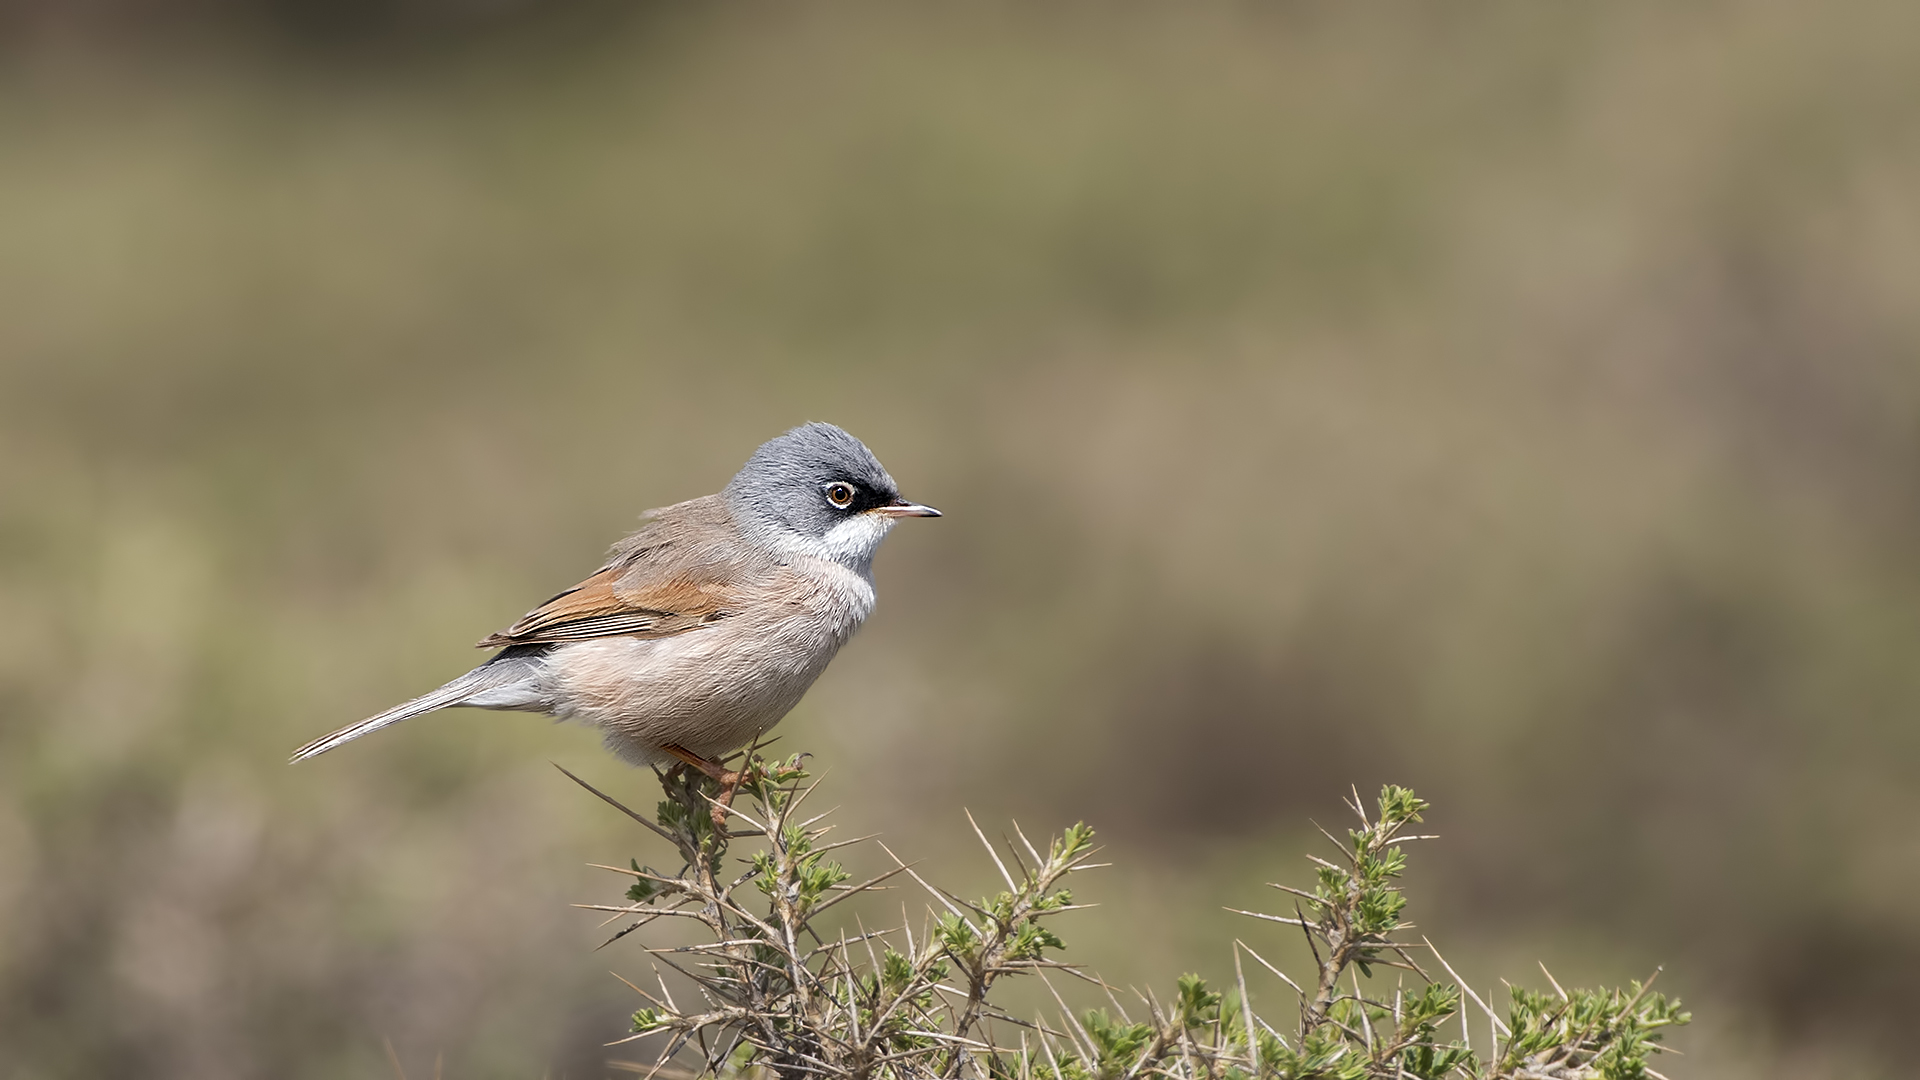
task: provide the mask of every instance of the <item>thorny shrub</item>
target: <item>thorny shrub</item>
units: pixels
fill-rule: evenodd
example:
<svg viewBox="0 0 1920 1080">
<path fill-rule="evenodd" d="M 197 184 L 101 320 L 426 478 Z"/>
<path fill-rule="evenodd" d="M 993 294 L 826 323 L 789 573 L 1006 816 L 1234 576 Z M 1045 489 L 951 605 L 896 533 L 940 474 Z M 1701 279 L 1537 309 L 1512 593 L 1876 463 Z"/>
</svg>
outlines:
<svg viewBox="0 0 1920 1080">
<path fill-rule="evenodd" d="M 1316 960 L 1312 978 L 1298 983 L 1243 942 L 1234 941 L 1235 986 L 1223 992 L 1188 974 L 1168 997 L 1136 992 L 1137 1010 L 1127 1011 L 1105 983 L 1055 958 L 1065 946 L 1050 924 L 1075 906 L 1065 879 L 1091 865 L 1093 831 L 1077 824 L 1040 849 L 1017 828 L 1003 855 L 974 824 L 1007 888 L 970 903 L 932 886 L 880 844 L 895 868 L 857 884 L 829 853 L 866 839 L 827 843 L 821 817 L 802 813 L 812 789 L 797 757 L 770 763 L 753 757 L 744 807 L 731 810 L 725 831 L 712 824 L 713 782 L 677 771 L 661 777 L 665 796 L 651 819 L 573 778 L 670 844 L 681 866 L 670 874 L 632 860 L 628 868 L 604 867 L 633 878 L 624 905 L 585 905 L 626 923 L 612 941 L 668 917 L 696 924 L 696 943 L 645 950 L 692 985 L 679 1002 L 658 972 L 656 991 L 628 983 L 647 1003 L 634 1014 L 632 1040 L 650 1040 L 658 1046 L 650 1062 L 611 1064 L 647 1075 L 878 1080 L 1309 1080 L 1639 1080 L 1663 1077 L 1648 1066 L 1665 1030 L 1690 1020 L 1678 1004 L 1636 981 L 1621 989 L 1565 990 L 1548 974 L 1551 993 L 1512 987 L 1504 1017 L 1464 985 L 1430 942 L 1405 940 L 1405 897 L 1395 883 L 1406 866 L 1406 848 L 1427 804 L 1405 788 L 1384 787 L 1371 815 L 1356 793 L 1350 805 L 1359 825 L 1332 841 L 1337 858 L 1314 857 L 1318 879 L 1310 890 L 1275 884 L 1293 900 L 1292 914 L 1238 913 L 1299 928 Z M 1004 977 L 1068 973 L 1099 986 L 1112 1006 L 1075 1015 L 1063 1002 L 1055 1021 L 1018 1019 L 995 1006 L 991 992 Z M 919 882 L 935 901 L 921 930 L 826 927 L 823 915 L 903 874 Z M 1242 954 L 1294 990 L 1299 1018 L 1276 1026 L 1252 1009 Z M 1463 995 L 1483 1018 L 1494 1043 L 1484 1054 L 1471 1046 Z M 745 859 L 727 857 L 741 840 L 757 845 Z M 1399 969 L 1394 986 L 1374 977 L 1378 968 Z M 1441 981 L 1421 960 L 1453 977 Z"/>
</svg>

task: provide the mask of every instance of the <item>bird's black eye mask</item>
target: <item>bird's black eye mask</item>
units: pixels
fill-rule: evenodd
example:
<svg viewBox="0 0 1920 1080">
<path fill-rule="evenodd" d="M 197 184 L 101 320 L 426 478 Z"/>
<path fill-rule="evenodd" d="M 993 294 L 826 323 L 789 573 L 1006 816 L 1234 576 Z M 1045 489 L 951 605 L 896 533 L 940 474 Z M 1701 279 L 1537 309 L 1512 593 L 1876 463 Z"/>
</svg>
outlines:
<svg viewBox="0 0 1920 1080">
<path fill-rule="evenodd" d="M 834 511 L 850 516 L 892 504 L 898 500 L 897 494 L 886 493 L 853 480 L 843 478 L 827 481 L 821 488 L 823 498 Z"/>
</svg>

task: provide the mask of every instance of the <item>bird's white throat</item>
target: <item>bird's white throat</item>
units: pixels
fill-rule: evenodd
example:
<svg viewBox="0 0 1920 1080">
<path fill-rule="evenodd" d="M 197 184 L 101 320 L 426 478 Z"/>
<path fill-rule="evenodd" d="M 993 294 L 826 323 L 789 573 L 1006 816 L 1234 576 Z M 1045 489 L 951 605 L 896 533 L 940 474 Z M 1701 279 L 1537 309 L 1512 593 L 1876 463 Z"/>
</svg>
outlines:
<svg viewBox="0 0 1920 1080">
<path fill-rule="evenodd" d="M 870 573 L 872 560 L 880 544 L 896 522 L 893 518 L 872 512 L 857 515 L 835 525 L 822 538 L 826 556 L 865 575 Z"/>
<path fill-rule="evenodd" d="M 853 516 L 830 527 L 822 537 L 816 538 L 790 531 L 774 538 L 769 545 L 781 554 L 803 555 L 835 562 L 870 579 L 872 559 L 879 545 L 895 523 L 894 519 L 881 514 L 869 512 Z"/>
</svg>

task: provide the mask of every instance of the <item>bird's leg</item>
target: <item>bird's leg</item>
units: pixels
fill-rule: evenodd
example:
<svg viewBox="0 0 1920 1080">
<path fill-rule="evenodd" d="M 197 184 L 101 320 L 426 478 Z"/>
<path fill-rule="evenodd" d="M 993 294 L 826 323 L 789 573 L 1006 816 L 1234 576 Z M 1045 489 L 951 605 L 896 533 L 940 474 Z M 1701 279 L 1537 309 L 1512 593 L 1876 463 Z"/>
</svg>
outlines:
<svg viewBox="0 0 1920 1080">
<path fill-rule="evenodd" d="M 674 757 L 684 764 L 698 770 L 715 781 L 719 786 L 712 812 L 712 819 L 717 831 L 725 832 L 726 817 L 738 788 L 750 778 L 751 769 L 731 770 L 700 757 L 676 745 L 670 744 L 661 747 L 662 751 Z"/>
</svg>

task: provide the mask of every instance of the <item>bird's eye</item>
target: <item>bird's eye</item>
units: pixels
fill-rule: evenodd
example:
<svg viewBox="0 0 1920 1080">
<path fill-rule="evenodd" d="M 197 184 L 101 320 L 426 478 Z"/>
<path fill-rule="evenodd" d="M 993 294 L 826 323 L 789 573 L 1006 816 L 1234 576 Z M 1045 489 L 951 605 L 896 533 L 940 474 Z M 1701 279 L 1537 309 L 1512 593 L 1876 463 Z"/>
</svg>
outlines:
<svg viewBox="0 0 1920 1080">
<path fill-rule="evenodd" d="M 835 507 L 839 509 L 845 509 L 851 506 L 855 498 L 856 492 L 852 485 L 844 482 L 835 482 L 825 485 L 824 493 L 828 501 Z"/>
</svg>

